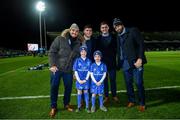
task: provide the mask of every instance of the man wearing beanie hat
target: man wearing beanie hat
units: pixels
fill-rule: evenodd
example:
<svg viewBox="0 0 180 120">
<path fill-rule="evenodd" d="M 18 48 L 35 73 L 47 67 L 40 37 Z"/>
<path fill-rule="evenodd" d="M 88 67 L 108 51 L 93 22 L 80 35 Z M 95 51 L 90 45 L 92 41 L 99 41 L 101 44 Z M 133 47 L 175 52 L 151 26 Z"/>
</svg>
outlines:
<svg viewBox="0 0 180 120">
<path fill-rule="evenodd" d="M 73 76 L 72 71 L 73 61 L 79 54 L 79 48 L 83 41 L 82 37 L 80 37 L 79 28 L 77 25 L 78 24 L 73 23 L 70 27 L 70 29 L 67 29 L 63 31 L 61 35 L 56 37 L 54 41 L 52 43 L 50 47 L 49 54 L 49 60 L 51 75 L 51 83 L 50 95 L 51 105 L 51 109 L 50 114 L 49 112 L 50 117 L 54 117 L 57 111 L 57 106 L 58 92 L 60 79 L 63 78 L 64 85 L 65 89 L 63 103 L 64 101 L 64 108 L 68 110 L 69 111 L 73 111 L 73 110 L 70 105 L 70 99 L 72 88 Z"/>
<path fill-rule="evenodd" d="M 117 96 L 117 92 L 116 75 L 116 52 L 117 54 L 116 47 L 116 40 L 115 35 L 111 34 L 109 31 L 109 26 L 107 22 L 103 21 L 102 23 L 101 21 L 100 28 L 101 34 L 97 37 L 96 44 L 96 49 L 101 51 L 103 55 L 102 62 L 104 62 L 107 66 L 107 75 L 104 81 L 104 94 L 105 96 L 104 103 L 107 104 L 110 102 L 109 93 L 109 84 L 110 82 L 110 87 L 112 98 L 112 100 L 116 102 L 117 103 L 119 103 L 119 100 Z"/>
<path fill-rule="evenodd" d="M 118 18 L 114 18 L 113 23 L 113 27 L 117 26 L 118 25 L 122 25 L 124 23 Z"/>
<path fill-rule="evenodd" d="M 73 23 L 70 27 L 70 29 L 74 29 L 79 30 L 79 28 L 77 24 L 75 23 Z"/>
<path fill-rule="evenodd" d="M 139 100 L 139 105 L 138 110 L 142 112 L 145 111 L 145 92 L 143 82 L 143 73 L 144 69 L 143 66 L 146 62 L 147 64 L 146 58 L 144 52 L 144 41 L 142 36 L 140 32 L 137 28 L 129 28 L 125 27 L 121 20 L 117 18 L 115 18 L 113 22 L 113 26 L 114 28 L 117 33 L 117 38 L 118 62 L 118 66 L 121 67 L 122 67 L 127 90 L 128 99 L 128 103 L 127 107 L 129 108 L 134 106 L 135 104 L 135 97 L 133 85 L 133 78 L 137 78 L 135 80 L 138 90 Z"/>
</svg>

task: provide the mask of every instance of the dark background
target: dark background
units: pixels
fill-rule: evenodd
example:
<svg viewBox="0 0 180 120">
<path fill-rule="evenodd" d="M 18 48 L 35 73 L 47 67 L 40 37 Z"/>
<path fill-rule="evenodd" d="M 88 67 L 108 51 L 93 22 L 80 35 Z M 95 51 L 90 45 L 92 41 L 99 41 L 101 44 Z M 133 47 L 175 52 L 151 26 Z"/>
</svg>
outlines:
<svg viewBox="0 0 180 120">
<path fill-rule="evenodd" d="M 142 31 L 180 31 L 180 20 L 179 16 L 180 8 L 177 2 L 170 1 L 148 0 L 144 0 L 144 2 L 136 0 L 137 1 L 129 0 L 88 0 L 90 1 L 82 0 L 44 0 L 46 3 L 46 10 L 44 13 L 48 33 L 49 32 L 62 31 L 63 29 L 68 28 L 74 22 L 78 24 L 82 31 L 84 24 L 92 24 L 94 31 L 98 31 L 100 22 L 105 20 L 109 22 L 110 26 L 112 26 L 112 21 L 114 17 L 119 17 L 123 21 L 126 26 L 133 26 L 137 27 Z M 39 12 L 34 8 L 38 0 L 2 0 L 0 6 L 0 22 L 1 34 L 0 47 L 4 47 L 6 48 L 26 50 L 26 44 L 30 42 L 33 43 L 39 43 Z"/>
</svg>

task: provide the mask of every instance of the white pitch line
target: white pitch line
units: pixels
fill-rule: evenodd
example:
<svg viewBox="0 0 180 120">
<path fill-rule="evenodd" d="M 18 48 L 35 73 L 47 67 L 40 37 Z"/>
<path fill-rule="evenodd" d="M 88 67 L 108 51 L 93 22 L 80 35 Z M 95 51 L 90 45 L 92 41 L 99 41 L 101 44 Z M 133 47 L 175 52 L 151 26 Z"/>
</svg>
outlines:
<svg viewBox="0 0 180 120">
<path fill-rule="evenodd" d="M 10 73 L 16 72 L 16 71 L 21 69 L 25 67 L 26 66 L 24 66 L 13 70 L 11 70 L 7 72 L 1 73 L 0 76 L 3 76 Z"/>
<path fill-rule="evenodd" d="M 18 70 L 22 69 L 26 67 L 30 67 L 26 65 L 25 66 L 12 70 L 5 72 L 0 74 L 0 76 L 3 76 L 10 73 L 16 72 Z M 43 62 L 39 64 L 43 64 L 46 60 L 43 60 L 45 61 L 41 61 Z"/>
<path fill-rule="evenodd" d="M 1 97 L 0 100 L 14 100 L 17 99 L 15 100 L 22 99 L 33 99 L 44 98 L 48 98 L 51 96 L 47 95 L 42 95 L 38 96 L 27 96 L 13 97 Z M 180 86 L 166 86 L 162 87 L 150 88 L 144 89 L 147 91 L 154 90 L 167 89 L 180 88 Z M 124 93 L 127 91 L 125 90 L 119 90 L 121 91 L 117 91 L 117 93 Z M 64 95 L 63 94 L 59 94 L 58 97 L 63 97 Z M 78 94 L 71 94 L 71 96 L 75 96 Z"/>
</svg>

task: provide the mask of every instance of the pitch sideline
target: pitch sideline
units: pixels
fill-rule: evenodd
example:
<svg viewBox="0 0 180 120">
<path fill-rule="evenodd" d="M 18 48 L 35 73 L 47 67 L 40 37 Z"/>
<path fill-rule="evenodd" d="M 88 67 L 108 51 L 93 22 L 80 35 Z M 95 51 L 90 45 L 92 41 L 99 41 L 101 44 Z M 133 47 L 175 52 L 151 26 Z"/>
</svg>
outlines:
<svg viewBox="0 0 180 120">
<path fill-rule="evenodd" d="M 26 96 L 12 97 L 0 97 L 0 100 L 11 100 L 26 99 L 33 99 L 44 98 L 48 98 L 51 96 L 47 95 L 41 95 L 37 96 Z M 147 91 L 154 90 L 167 89 L 180 88 L 180 86 L 166 86 L 162 87 L 150 88 L 144 89 Z M 125 90 L 119 90 L 121 91 L 117 91 L 117 93 L 124 93 L 127 91 Z M 64 95 L 63 94 L 59 94 L 58 97 L 63 97 Z M 71 96 L 75 96 L 78 94 L 71 94 Z"/>
</svg>

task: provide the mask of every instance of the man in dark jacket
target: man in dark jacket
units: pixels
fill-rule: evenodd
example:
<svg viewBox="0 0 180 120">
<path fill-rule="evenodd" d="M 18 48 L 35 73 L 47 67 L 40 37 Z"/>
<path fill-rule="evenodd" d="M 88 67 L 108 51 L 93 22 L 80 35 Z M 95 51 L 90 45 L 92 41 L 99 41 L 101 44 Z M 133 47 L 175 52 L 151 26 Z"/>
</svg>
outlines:
<svg viewBox="0 0 180 120">
<path fill-rule="evenodd" d="M 104 87 L 105 97 L 104 102 L 105 104 L 109 103 L 109 90 L 108 79 L 109 77 L 112 96 L 114 101 L 118 103 L 119 101 L 118 97 L 117 96 L 116 76 L 116 40 L 114 35 L 109 32 L 109 26 L 107 22 L 103 21 L 102 23 L 101 21 L 100 27 L 101 35 L 97 37 L 96 44 L 96 50 L 100 50 L 101 51 L 103 56 L 102 57 L 102 62 L 103 62 L 107 65 L 107 69 L 108 69 L 107 75 L 104 81 Z"/>
<path fill-rule="evenodd" d="M 51 88 L 50 93 L 51 103 L 51 107 L 50 116 L 53 117 L 55 116 L 57 110 L 57 106 L 58 92 L 60 79 L 63 78 L 64 86 L 65 89 L 64 94 L 64 100 L 63 98 L 64 103 L 64 107 L 69 111 L 73 111 L 69 104 L 70 102 L 70 97 L 71 95 L 73 78 L 72 69 L 73 62 L 76 57 L 78 57 L 79 53 L 79 49 L 82 42 L 78 36 L 79 34 L 79 27 L 75 23 L 71 25 L 70 29 L 66 29 L 66 30 L 62 32 L 61 36 L 56 37 L 54 41 L 52 43 L 50 47 L 49 54 L 49 59 L 51 75 Z"/>
<path fill-rule="evenodd" d="M 118 61 L 118 66 L 121 67 L 122 67 L 127 90 L 128 99 L 128 103 L 127 107 L 131 107 L 135 105 L 135 97 L 133 85 L 133 78 L 135 78 L 135 81 L 138 89 L 139 101 L 139 108 L 138 106 L 139 111 L 143 112 L 145 109 L 145 94 L 143 82 L 143 72 L 144 70 L 143 65 L 147 62 L 146 59 L 144 52 L 144 41 L 142 36 L 140 32 L 137 28 L 126 28 L 120 19 L 116 18 L 115 18 L 113 22 L 113 26 L 115 30 L 117 33 L 117 41 Z"/>
<path fill-rule="evenodd" d="M 93 62 L 94 61 L 93 54 L 95 50 L 95 40 L 93 36 L 92 37 L 93 33 L 93 30 L 91 25 L 89 24 L 88 24 L 84 26 L 83 35 L 84 39 L 85 39 L 83 43 L 84 46 L 87 46 L 87 57 Z"/>
</svg>

